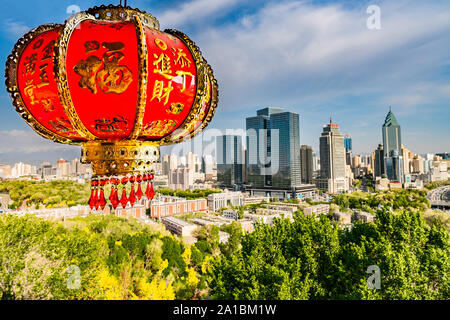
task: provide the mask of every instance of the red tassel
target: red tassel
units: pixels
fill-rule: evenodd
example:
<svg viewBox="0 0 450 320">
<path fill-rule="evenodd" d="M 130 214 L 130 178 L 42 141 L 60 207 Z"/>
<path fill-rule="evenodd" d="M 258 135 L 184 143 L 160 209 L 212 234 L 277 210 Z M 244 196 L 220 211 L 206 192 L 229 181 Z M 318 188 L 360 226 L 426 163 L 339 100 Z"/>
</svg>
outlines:
<svg viewBox="0 0 450 320">
<path fill-rule="evenodd" d="M 127 177 L 123 177 L 121 180 L 122 186 L 123 184 L 122 192 L 122 196 L 120 200 L 120 202 L 123 208 L 125 208 L 128 201 L 128 199 L 126 193 L 126 184 L 129 180 L 129 178 Z"/>
<path fill-rule="evenodd" d="M 99 198 L 98 202 L 101 209 L 103 210 L 105 208 L 106 204 L 106 199 L 105 199 L 103 187 L 101 187 L 100 190 Z"/>
<path fill-rule="evenodd" d="M 153 187 L 153 182 L 151 182 L 150 190 L 149 193 L 149 197 L 148 197 L 151 201 L 154 197 L 155 193 Z"/>
<path fill-rule="evenodd" d="M 98 188 L 96 188 L 94 194 L 94 206 L 97 211 L 99 207 L 99 201 Z"/>
<path fill-rule="evenodd" d="M 91 193 L 90 197 L 89 202 L 88 201 L 91 210 L 93 210 L 94 206 L 94 188 L 91 189 Z"/>
<path fill-rule="evenodd" d="M 88 203 L 92 211 L 93 210 L 97 201 L 96 199 L 97 199 L 96 187 L 98 183 L 98 181 L 94 179 L 95 180 L 91 180 L 91 195 Z"/>
<path fill-rule="evenodd" d="M 134 184 L 135 183 L 131 184 L 131 189 L 130 193 L 129 198 L 128 198 L 132 207 L 133 207 L 135 202 L 136 202 L 136 198 L 134 188 Z"/>
<path fill-rule="evenodd" d="M 142 197 L 143 193 L 141 189 L 141 183 L 138 183 L 138 189 L 136 193 L 136 196 L 139 201 Z"/>
<path fill-rule="evenodd" d="M 126 193 L 126 188 L 124 185 L 122 191 L 122 196 L 120 200 L 120 202 L 123 208 L 125 208 L 127 203 L 128 203 L 128 199 Z"/>
<path fill-rule="evenodd" d="M 147 186 L 146 189 L 145 194 L 148 199 L 150 199 L 150 184 L 151 183 L 147 182 Z"/>
<path fill-rule="evenodd" d="M 118 194 L 118 185 L 119 181 L 120 180 L 113 178 L 111 180 L 112 187 L 111 185 L 111 190 L 110 201 L 114 209 L 116 209 L 119 203 Z"/>
</svg>

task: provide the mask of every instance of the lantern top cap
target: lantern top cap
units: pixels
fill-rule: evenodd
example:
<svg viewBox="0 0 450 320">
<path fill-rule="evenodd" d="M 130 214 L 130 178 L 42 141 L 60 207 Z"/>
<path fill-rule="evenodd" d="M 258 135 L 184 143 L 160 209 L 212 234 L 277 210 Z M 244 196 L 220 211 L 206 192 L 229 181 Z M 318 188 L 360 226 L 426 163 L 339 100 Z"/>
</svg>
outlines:
<svg viewBox="0 0 450 320">
<path fill-rule="evenodd" d="M 159 29 L 160 25 L 158 20 L 154 16 L 147 12 L 136 8 L 132 8 L 128 6 L 116 5 L 107 5 L 96 6 L 85 11 L 85 13 L 92 15 L 96 20 L 117 21 L 130 21 L 136 17 L 139 17 L 143 24 L 151 28 L 155 29 Z"/>
</svg>

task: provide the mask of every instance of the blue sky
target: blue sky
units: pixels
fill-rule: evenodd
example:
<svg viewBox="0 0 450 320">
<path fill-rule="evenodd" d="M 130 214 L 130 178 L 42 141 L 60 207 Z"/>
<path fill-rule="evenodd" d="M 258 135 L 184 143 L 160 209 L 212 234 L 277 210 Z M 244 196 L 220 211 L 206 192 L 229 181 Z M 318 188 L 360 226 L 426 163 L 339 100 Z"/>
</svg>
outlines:
<svg viewBox="0 0 450 320">
<path fill-rule="evenodd" d="M 378 1 L 330 1 L 211 0 L 163 1 L 129 0 L 129 5 L 148 11 L 160 20 L 161 29 L 174 28 L 184 31 L 195 41 L 212 67 L 219 84 L 219 107 L 209 127 L 222 130 L 245 128 L 245 117 L 254 115 L 258 108 L 275 105 L 300 114 L 300 143 L 311 145 L 317 150 L 322 126 L 332 117 L 334 122 L 339 124 L 343 133 L 350 133 L 355 153 L 368 153 L 373 151 L 381 140 L 381 127 L 390 104 L 402 128 L 403 144 L 415 153 L 450 152 L 450 1 Z M 60 157 L 70 159 L 79 156 L 80 148 L 49 142 L 35 134 L 15 112 L 2 80 L 0 88 L 0 164 L 19 161 L 38 162 L 48 159 L 54 161 Z M 2 65 L 19 37 L 35 26 L 50 22 L 61 23 L 70 16 L 66 10 L 73 4 L 84 10 L 96 5 L 113 3 L 118 5 L 118 1 L 69 0 L 11 1 L 2 0 L 3 9 L 0 13 L 0 57 Z M 381 30 L 369 30 L 366 24 L 369 14 L 365 11 L 369 5 L 378 5 L 381 10 Z"/>
</svg>

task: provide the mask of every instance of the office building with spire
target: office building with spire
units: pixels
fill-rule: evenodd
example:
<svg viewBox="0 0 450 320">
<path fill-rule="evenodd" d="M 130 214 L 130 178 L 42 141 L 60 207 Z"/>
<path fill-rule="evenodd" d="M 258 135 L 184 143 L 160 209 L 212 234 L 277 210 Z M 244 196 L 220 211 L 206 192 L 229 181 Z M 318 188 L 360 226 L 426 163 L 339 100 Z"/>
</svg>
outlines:
<svg viewBox="0 0 450 320">
<path fill-rule="evenodd" d="M 385 119 L 384 123 L 382 127 L 383 148 L 384 162 L 384 170 L 389 180 L 402 183 L 404 182 L 404 170 L 402 150 L 401 133 L 401 128 L 395 116 L 389 107 L 389 111 Z"/>
</svg>

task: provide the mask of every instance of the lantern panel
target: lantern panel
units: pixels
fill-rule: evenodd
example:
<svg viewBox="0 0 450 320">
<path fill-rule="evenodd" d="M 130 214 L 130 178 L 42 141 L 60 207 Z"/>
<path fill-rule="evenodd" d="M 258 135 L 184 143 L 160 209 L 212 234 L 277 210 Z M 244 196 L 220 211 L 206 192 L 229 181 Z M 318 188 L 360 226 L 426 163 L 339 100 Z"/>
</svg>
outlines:
<svg viewBox="0 0 450 320">
<path fill-rule="evenodd" d="M 137 37 L 135 27 L 132 22 L 113 22 L 86 20 L 80 23 L 73 31 L 68 45 L 66 62 L 67 70 L 67 78 L 73 105 L 83 125 L 97 138 L 107 140 L 118 140 L 129 137 L 134 126 L 137 106 L 137 95 L 139 83 L 139 62 Z"/>
<path fill-rule="evenodd" d="M 140 139 L 145 140 L 155 140 L 163 137 L 174 131 L 183 123 L 190 112 L 195 99 L 197 75 L 196 63 L 188 47 L 179 39 L 171 35 L 158 30 L 145 27 L 147 48 L 148 52 L 148 68 L 147 97 L 145 113 L 143 120 L 143 125 Z"/>
<path fill-rule="evenodd" d="M 77 140 L 85 140 L 73 127 L 65 113 L 64 108 L 61 104 L 58 95 L 58 89 L 54 74 L 54 65 L 53 61 L 54 51 L 54 47 L 57 41 L 59 28 L 41 33 L 28 43 L 21 56 L 18 63 L 17 74 L 18 87 L 23 100 L 28 110 L 34 118 L 46 128 L 51 131 L 66 138 Z"/>
</svg>

